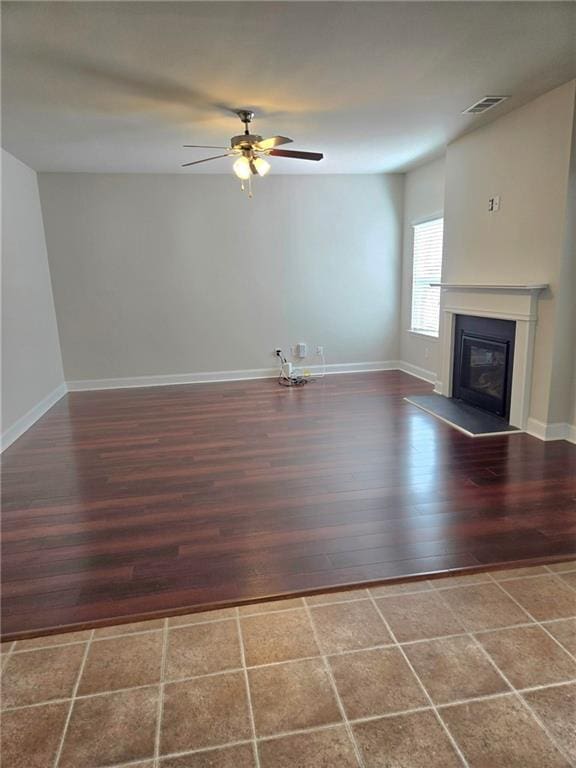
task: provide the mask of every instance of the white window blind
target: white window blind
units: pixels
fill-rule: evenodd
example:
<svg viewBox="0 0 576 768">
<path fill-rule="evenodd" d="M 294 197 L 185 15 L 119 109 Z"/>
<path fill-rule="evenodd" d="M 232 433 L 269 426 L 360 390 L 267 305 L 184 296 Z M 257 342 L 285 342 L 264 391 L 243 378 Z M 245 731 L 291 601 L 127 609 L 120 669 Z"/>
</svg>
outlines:
<svg viewBox="0 0 576 768">
<path fill-rule="evenodd" d="M 441 282 L 443 231 L 443 218 L 439 218 L 419 224 L 413 226 L 413 267 L 412 292 L 411 329 L 421 333 L 438 336 L 439 330 L 440 296 L 440 287 L 430 287 L 430 282 Z"/>
</svg>

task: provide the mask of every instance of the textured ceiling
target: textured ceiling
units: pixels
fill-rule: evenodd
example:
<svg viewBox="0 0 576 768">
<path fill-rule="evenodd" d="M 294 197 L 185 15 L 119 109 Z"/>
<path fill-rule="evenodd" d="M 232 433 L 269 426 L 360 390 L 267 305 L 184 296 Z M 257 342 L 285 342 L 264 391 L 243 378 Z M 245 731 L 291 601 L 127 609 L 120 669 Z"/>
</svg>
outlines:
<svg viewBox="0 0 576 768">
<path fill-rule="evenodd" d="M 134 172 L 180 172 L 180 163 L 215 153 L 181 148 L 184 143 L 223 145 L 242 127 L 229 109 L 250 106 L 257 112 L 255 131 L 265 136 L 279 133 L 294 138 L 291 148 L 323 151 L 326 157 L 320 164 L 273 158 L 274 173 L 360 173 L 402 171 L 442 151 L 448 141 L 576 76 L 576 3 L 454 2 L 439 3 L 287 2 L 18 2 L 2 3 L 3 113 L 3 146 L 39 171 Z M 483 116 L 463 116 L 460 111 L 486 94 L 510 94 L 512 99 Z M 230 173 L 230 160 L 224 158 L 182 173 Z"/>
</svg>

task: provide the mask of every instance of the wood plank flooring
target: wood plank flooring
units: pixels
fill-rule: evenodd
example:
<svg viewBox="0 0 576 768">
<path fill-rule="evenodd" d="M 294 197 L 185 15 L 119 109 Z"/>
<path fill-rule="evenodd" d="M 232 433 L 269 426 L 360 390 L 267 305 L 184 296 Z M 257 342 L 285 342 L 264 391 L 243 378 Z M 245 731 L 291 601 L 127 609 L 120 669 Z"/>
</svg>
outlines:
<svg viewBox="0 0 576 768">
<path fill-rule="evenodd" d="M 95 626 L 157 614 L 164 615 L 275 596 L 510 562 L 562 559 L 576 554 L 576 446 L 563 441 L 544 443 L 524 434 L 470 439 L 403 400 L 404 395 L 430 393 L 431 386 L 401 372 L 331 376 L 300 389 L 283 389 L 273 380 L 75 393 L 70 393 L 3 455 L 2 596 L 3 637 L 21 637 L 69 628 Z"/>
</svg>

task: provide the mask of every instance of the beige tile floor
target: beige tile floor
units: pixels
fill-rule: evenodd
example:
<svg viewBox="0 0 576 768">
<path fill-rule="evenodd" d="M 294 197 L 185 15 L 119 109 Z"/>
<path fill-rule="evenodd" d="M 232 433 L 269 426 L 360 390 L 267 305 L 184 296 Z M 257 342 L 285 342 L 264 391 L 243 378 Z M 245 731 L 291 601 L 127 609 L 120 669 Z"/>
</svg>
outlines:
<svg viewBox="0 0 576 768">
<path fill-rule="evenodd" d="M 450 768 L 558 768 L 576 765 L 576 567 L 576 562 L 401 584 L 287 600 L 17 642 L 2 646 L 2 765 L 6 768 L 256 768 Z"/>
</svg>

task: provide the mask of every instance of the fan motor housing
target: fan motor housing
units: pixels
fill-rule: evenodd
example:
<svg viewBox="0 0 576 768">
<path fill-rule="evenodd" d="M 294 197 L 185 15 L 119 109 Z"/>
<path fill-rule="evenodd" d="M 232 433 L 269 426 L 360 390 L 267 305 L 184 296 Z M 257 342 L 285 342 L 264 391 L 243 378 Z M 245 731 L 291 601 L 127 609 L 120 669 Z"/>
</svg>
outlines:
<svg viewBox="0 0 576 768">
<path fill-rule="evenodd" d="M 261 141 L 262 141 L 262 136 L 253 134 L 240 134 L 242 135 L 233 136 L 230 141 L 232 148 L 242 148 L 244 147 L 249 148 L 253 145 Z"/>
</svg>

